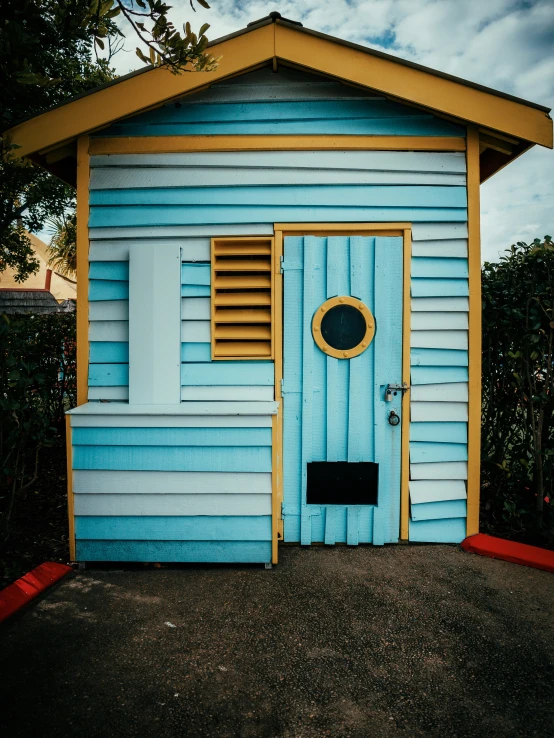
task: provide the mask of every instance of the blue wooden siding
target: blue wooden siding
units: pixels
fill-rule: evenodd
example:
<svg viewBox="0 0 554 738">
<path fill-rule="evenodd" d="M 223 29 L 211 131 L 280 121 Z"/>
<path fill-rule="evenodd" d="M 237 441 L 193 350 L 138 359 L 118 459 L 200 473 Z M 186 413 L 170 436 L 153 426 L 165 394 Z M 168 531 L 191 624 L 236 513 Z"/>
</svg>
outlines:
<svg viewBox="0 0 554 738">
<path fill-rule="evenodd" d="M 347 205 L 351 207 L 428 207 L 431 200 L 437 206 L 452 208 L 465 208 L 467 204 L 466 188 L 462 186 L 453 187 L 429 186 L 380 186 L 368 185 L 344 186 L 322 185 L 317 188 L 317 201 L 320 206 L 334 207 Z M 216 205 L 261 207 L 270 203 L 274 206 L 285 207 L 314 206 L 314 194 L 300 186 L 267 186 L 263 188 L 250 186 L 238 187 L 214 187 L 210 188 L 190 186 L 168 189 L 164 194 L 164 206 L 197 206 Z M 159 188 L 103 189 L 90 191 L 90 206 L 120 207 L 124 206 L 153 205 L 159 196 Z M 443 268 L 447 272 L 436 276 L 461 276 L 449 273 L 453 264 L 447 259 L 435 259 L 437 269 Z M 467 265 L 463 276 L 467 276 Z"/>
<path fill-rule="evenodd" d="M 267 563 L 271 561 L 271 541 L 148 541 L 76 540 L 76 557 L 81 561 L 170 562 L 256 563 Z"/>
<path fill-rule="evenodd" d="M 100 132 L 99 137 L 113 136 L 211 135 L 232 134 L 298 134 L 433 135 L 464 136 L 465 132 L 463 128 L 423 111 L 352 89 L 335 82 L 324 87 L 319 84 L 319 100 L 312 97 L 319 82 L 317 76 L 291 71 L 279 71 L 271 80 L 265 71 L 244 74 L 233 87 L 225 83 L 216 84 L 209 90 L 192 94 L 155 110 L 140 114 L 119 122 Z M 256 87 L 257 94 L 252 94 L 251 85 Z M 249 90 L 248 96 L 239 92 Z"/>
<path fill-rule="evenodd" d="M 271 449 L 266 447 L 251 447 L 245 448 L 241 446 L 209 447 L 171 447 L 157 446 L 153 447 L 129 446 L 75 446 L 73 454 L 74 469 L 139 470 L 182 471 L 266 472 L 271 472 Z"/>
<path fill-rule="evenodd" d="M 205 418 L 192 418 L 187 427 L 164 427 L 164 418 L 146 415 L 142 419 L 143 426 L 128 425 L 134 416 L 123 415 L 104 427 L 92 422 L 90 417 L 72 416 L 76 553 L 78 559 L 94 561 L 114 560 L 129 561 L 143 560 L 176 561 L 269 562 L 271 558 L 271 430 L 269 417 L 264 427 L 230 426 L 231 421 L 222 416 L 213 418 L 207 426 Z"/>
<path fill-rule="evenodd" d="M 73 445 L 78 446 L 154 446 L 163 447 L 172 446 L 213 447 L 226 446 L 241 447 L 264 446 L 271 447 L 271 428 L 263 428 L 130 428 L 121 427 L 99 428 L 86 428 L 78 427 L 73 430 Z"/>
<path fill-rule="evenodd" d="M 228 516 L 120 516 L 97 516 L 91 517 L 77 516 L 75 522 L 75 532 L 77 540 L 97 540 L 108 539 L 121 541 L 125 540 L 204 541 L 271 541 L 271 516 L 233 516 L 230 520 Z"/>
</svg>

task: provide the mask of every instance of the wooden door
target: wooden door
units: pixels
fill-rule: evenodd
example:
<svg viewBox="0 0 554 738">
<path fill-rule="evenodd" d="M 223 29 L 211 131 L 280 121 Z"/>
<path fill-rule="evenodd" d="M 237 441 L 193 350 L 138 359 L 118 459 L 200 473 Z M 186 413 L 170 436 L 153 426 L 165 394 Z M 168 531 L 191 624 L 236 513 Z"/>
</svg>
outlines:
<svg viewBox="0 0 554 738">
<path fill-rule="evenodd" d="M 386 385 L 401 383 L 402 349 L 402 237 L 342 236 L 338 237 L 292 236 L 284 239 L 284 346 L 283 389 L 284 541 L 300 541 L 304 546 L 314 542 L 359 544 L 398 542 L 399 536 L 401 447 L 401 391 L 391 395 L 391 401 L 385 401 Z M 336 358 L 328 354 L 325 341 L 321 349 L 315 342 L 312 327 L 314 315 L 328 299 L 336 296 L 353 297 L 362 302 L 374 317 L 375 335 L 368 348 L 353 358 Z M 312 462 L 372 462 L 378 465 L 377 497 L 373 504 L 341 504 L 341 489 L 332 504 L 311 504 L 307 498 L 307 490 L 313 496 L 313 475 L 308 483 L 308 465 Z"/>
</svg>

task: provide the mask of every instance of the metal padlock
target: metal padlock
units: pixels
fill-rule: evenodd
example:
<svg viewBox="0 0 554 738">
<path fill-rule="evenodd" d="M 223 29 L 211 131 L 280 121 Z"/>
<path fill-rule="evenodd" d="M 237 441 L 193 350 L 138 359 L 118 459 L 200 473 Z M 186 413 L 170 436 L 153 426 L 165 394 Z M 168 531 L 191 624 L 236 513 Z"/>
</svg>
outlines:
<svg viewBox="0 0 554 738">
<path fill-rule="evenodd" d="M 385 393 L 385 401 L 388 402 L 392 402 L 393 396 L 391 389 L 387 386 Z"/>
</svg>

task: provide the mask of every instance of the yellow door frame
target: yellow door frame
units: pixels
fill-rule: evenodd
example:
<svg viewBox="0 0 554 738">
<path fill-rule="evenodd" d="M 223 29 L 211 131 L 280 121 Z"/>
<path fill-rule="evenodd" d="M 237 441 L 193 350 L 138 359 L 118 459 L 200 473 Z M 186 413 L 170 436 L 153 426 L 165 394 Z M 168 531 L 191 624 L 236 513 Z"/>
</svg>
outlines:
<svg viewBox="0 0 554 738">
<path fill-rule="evenodd" d="M 272 511 L 272 562 L 278 563 L 278 542 L 283 539 L 283 522 L 281 514 L 281 507 L 283 500 L 283 417 L 281 383 L 283 375 L 283 278 L 280 270 L 285 236 L 338 236 L 342 235 L 367 236 L 398 236 L 403 238 L 403 268 L 402 311 L 403 317 L 402 340 L 402 382 L 410 385 L 410 322 L 411 310 L 410 305 L 411 223 L 275 223 L 274 228 L 275 238 L 274 259 L 273 263 L 275 284 L 274 301 L 275 340 L 274 349 L 275 373 L 275 398 L 278 403 L 278 411 L 273 423 Z M 409 427 L 410 415 L 409 392 L 404 392 L 402 402 L 401 450 L 400 530 L 399 534 L 400 540 L 408 540 L 409 510 Z"/>
</svg>

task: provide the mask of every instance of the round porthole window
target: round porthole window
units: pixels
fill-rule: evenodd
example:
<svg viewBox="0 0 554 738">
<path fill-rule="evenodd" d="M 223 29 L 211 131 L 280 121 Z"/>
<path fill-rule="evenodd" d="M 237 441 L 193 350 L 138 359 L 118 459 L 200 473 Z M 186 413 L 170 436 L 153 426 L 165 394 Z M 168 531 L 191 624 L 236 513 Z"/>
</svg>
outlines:
<svg viewBox="0 0 554 738">
<path fill-rule="evenodd" d="M 341 359 L 352 358 L 359 355 L 368 348 L 374 336 L 375 330 L 375 321 L 368 307 L 359 299 L 348 296 L 338 296 L 330 299 L 323 303 L 317 310 L 312 321 L 312 332 L 315 342 L 323 352 L 330 356 Z"/>
</svg>

